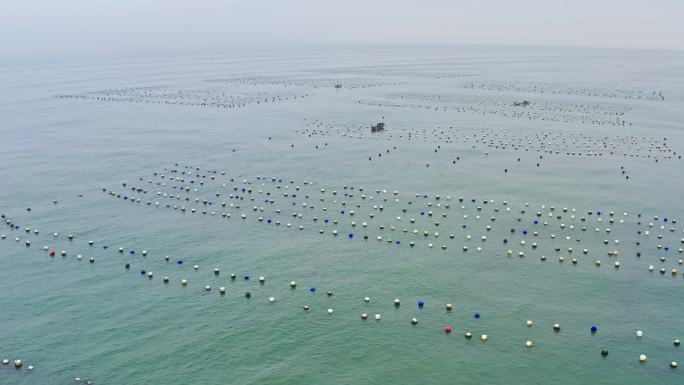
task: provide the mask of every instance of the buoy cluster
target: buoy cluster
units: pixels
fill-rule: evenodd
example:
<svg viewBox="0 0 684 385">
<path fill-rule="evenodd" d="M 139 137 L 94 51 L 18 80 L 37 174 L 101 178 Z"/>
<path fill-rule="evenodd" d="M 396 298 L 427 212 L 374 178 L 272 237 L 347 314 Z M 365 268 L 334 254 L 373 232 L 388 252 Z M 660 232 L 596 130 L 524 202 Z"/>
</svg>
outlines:
<svg viewBox="0 0 684 385">
<path fill-rule="evenodd" d="M 203 170 L 190 166 L 179 166 L 158 172 L 146 180 L 141 177 L 134 186 L 125 185 L 122 192 L 105 188 L 104 192 L 119 200 L 156 208 L 166 208 L 184 215 L 196 215 L 225 220 L 239 219 L 245 223 L 256 223 L 282 229 L 312 230 L 335 237 L 367 242 L 373 240 L 396 247 L 456 250 L 462 254 L 487 252 L 508 257 L 516 256 L 522 258 L 534 256 L 544 263 L 551 256 L 562 265 L 603 267 L 605 257 L 616 270 L 641 263 L 644 272 L 653 272 L 652 264 L 659 264 L 661 274 L 674 277 L 680 275 L 677 267 L 684 263 L 684 248 L 677 236 L 684 232 L 676 219 L 665 216 L 649 216 L 604 210 L 585 210 L 541 204 L 533 205 L 527 203 L 515 205 L 506 201 L 420 193 L 408 196 L 391 189 L 366 189 L 360 186 L 324 187 L 307 180 L 297 185 L 293 180 L 277 177 L 235 178 L 213 169 Z"/>
</svg>

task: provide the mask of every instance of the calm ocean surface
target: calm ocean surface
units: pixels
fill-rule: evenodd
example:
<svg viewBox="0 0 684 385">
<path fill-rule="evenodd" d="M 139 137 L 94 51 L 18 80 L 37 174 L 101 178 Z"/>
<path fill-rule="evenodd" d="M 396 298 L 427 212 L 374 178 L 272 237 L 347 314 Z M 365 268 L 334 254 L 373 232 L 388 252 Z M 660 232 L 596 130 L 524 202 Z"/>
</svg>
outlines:
<svg viewBox="0 0 684 385">
<path fill-rule="evenodd" d="M 684 128 L 684 54 L 680 52 L 464 47 L 387 47 L 379 49 L 294 50 L 215 56 L 2 66 L 0 88 L 0 235 L 0 358 L 22 359 L 25 367 L 0 366 L 0 384 L 72 384 L 77 376 L 101 384 L 681 384 L 684 370 L 669 368 L 672 360 L 684 365 L 684 352 L 672 342 L 684 336 L 684 266 L 678 263 L 684 243 Z M 371 135 L 369 125 L 385 117 L 386 131 Z"/>
</svg>

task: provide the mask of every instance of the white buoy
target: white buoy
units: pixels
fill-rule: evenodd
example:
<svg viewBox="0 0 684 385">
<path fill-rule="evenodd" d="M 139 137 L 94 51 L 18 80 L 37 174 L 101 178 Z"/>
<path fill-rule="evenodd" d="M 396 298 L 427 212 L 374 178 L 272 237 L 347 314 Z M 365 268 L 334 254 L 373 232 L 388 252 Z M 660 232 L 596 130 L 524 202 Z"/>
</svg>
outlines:
<svg viewBox="0 0 684 385">
<path fill-rule="evenodd" d="M 332 308 L 328 308 L 327 311 L 328 314 L 332 314 L 334 313 L 334 309 Z"/>
<path fill-rule="evenodd" d="M 678 363 L 675 361 L 673 361 L 670 363 L 670 367 L 673 368 L 673 369 L 678 367 Z"/>
<path fill-rule="evenodd" d="M 400 305 L 400 301 L 398 298 L 394 300 L 394 304 L 395 306 L 399 306 Z"/>
<path fill-rule="evenodd" d="M 414 325 L 415 325 L 419 322 L 418 321 L 416 318 L 412 318 L 411 320 L 411 324 Z"/>
<path fill-rule="evenodd" d="M 639 357 L 639 361 L 642 363 L 645 363 L 647 359 L 647 356 L 643 354 L 642 353 Z"/>
<path fill-rule="evenodd" d="M 482 335 L 481 336 L 481 340 L 483 341 L 487 341 L 488 339 L 488 335 L 484 334 Z"/>
<path fill-rule="evenodd" d="M 534 347 L 533 346 L 533 342 L 528 340 L 528 341 L 525 342 L 525 346 L 528 348 Z"/>
<path fill-rule="evenodd" d="M 534 324 L 532 320 L 527 320 L 526 322 L 526 326 L 528 327 L 532 327 Z"/>
<path fill-rule="evenodd" d="M 379 314 L 375 314 L 374 318 L 379 321 L 381 319 L 381 315 Z"/>
<path fill-rule="evenodd" d="M 21 368 L 23 365 L 22 361 L 20 359 L 16 359 L 14 362 L 15 369 L 16 368 Z"/>
<path fill-rule="evenodd" d="M 183 286 L 187 286 L 188 282 L 186 279 L 182 279 L 181 281 L 181 285 Z"/>
<path fill-rule="evenodd" d="M 220 287 L 219 290 L 220 294 L 223 295 L 226 293 L 226 288 L 224 287 Z"/>
<path fill-rule="evenodd" d="M 636 333 L 636 337 L 639 338 L 643 337 L 643 331 L 641 330 L 637 330 Z"/>
<path fill-rule="evenodd" d="M 369 317 L 368 316 L 366 313 L 362 313 L 361 315 L 361 319 L 364 320 L 365 320 Z"/>
<path fill-rule="evenodd" d="M 206 291 L 210 291 L 211 290 L 211 286 L 210 285 L 206 285 L 205 288 Z"/>
<path fill-rule="evenodd" d="M 295 281 L 291 281 L 289 285 L 290 285 L 291 288 L 295 288 L 297 285 Z"/>
<path fill-rule="evenodd" d="M 369 297 L 364 297 L 363 301 L 365 302 L 363 303 L 369 303 L 370 299 Z"/>
<path fill-rule="evenodd" d="M 273 303 L 275 302 L 275 298 L 272 296 L 268 298 L 269 302 L 269 303 Z"/>
<path fill-rule="evenodd" d="M 447 303 L 446 305 L 446 309 L 447 311 L 451 311 L 453 309 L 453 305 L 451 303 Z"/>
</svg>

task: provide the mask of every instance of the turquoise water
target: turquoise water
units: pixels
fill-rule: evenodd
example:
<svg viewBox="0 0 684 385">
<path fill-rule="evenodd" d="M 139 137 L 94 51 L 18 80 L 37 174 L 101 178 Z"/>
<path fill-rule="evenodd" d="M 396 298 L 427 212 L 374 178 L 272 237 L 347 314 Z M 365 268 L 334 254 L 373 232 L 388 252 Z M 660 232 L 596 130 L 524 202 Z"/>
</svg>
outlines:
<svg viewBox="0 0 684 385">
<path fill-rule="evenodd" d="M 684 337 L 681 297 L 684 286 L 682 193 L 684 56 L 680 52 L 478 48 L 391 48 L 375 50 L 291 51 L 212 57 L 123 60 L 112 63 L 58 63 L 3 68 L 1 79 L 0 213 L 19 229 L 2 224 L 0 246 L 0 358 L 22 359 L 25 367 L 0 366 L 0 384 L 62 384 L 88 378 L 96 384 L 465 383 L 512 384 L 555 383 L 681 383 L 681 369 L 670 369 L 670 361 L 684 362 L 684 354 L 672 341 Z M 371 135 L 368 126 L 384 117 L 386 132 Z M 512 106 L 526 99 L 527 107 Z"/>
</svg>

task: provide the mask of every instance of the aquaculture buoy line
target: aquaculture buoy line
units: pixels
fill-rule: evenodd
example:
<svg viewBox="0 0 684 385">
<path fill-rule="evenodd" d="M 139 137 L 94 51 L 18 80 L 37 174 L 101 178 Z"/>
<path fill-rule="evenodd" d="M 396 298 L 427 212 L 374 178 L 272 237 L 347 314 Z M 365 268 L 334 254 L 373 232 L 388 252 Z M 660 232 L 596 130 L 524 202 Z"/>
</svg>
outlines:
<svg viewBox="0 0 684 385">
<path fill-rule="evenodd" d="M 528 159 L 530 155 L 541 156 L 537 162 L 537 168 L 544 156 L 564 157 L 570 159 L 584 157 L 595 157 L 632 158 L 651 162 L 661 160 L 681 160 L 681 155 L 670 146 L 667 138 L 626 135 L 593 135 L 579 132 L 536 129 L 531 132 L 507 129 L 488 130 L 480 128 L 449 125 L 433 127 L 410 128 L 393 126 L 383 131 L 381 136 L 369 132 L 367 123 L 350 122 L 344 123 L 304 119 L 304 128 L 294 131 L 309 138 L 326 138 L 335 137 L 367 141 L 381 141 L 393 143 L 390 147 L 396 148 L 399 144 L 415 141 L 431 142 L 438 145 L 433 152 L 445 151 L 462 151 L 466 149 L 475 149 L 485 151 L 511 151 L 525 155 Z M 370 155 L 370 159 L 383 159 L 381 154 Z M 460 161 L 460 157 L 456 156 L 452 163 Z M 623 172 L 624 177 L 630 176 Z"/>
<path fill-rule="evenodd" d="M 243 275 L 240 280 L 236 273 L 232 273 L 227 277 L 221 277 L 221 268 L 209 269 L 215 279 L 227 279 L 230 283 L 247 282 L 251 280 L 249 275 Z M 287 295 L 297 291 L 297 280 L 292 280 L 287 283 L 288 290 L 282 294 Z M 446 303 L 443 308 L 446 313 L 458 316 L 462 312 L 453 312 L 455 306 L 451 303 Z M 426 301 L 420 298 L 415 305 L 418 311 L 425 311 Z M 152 281 L 154 276 L 152 272 L 141 270 L 140 274 Z M 556 334 L 561 331 L 559 322 L 551 326 L 552 333 Z M 307 300 L 303 308 L 305 312 L 310 313 L 312 300 Z M 534 347 L 538 343 L 528 340 L 522 345 L 529 349 Z M 269 295 L 267 299 L 268 304 L 273 304 L 277 303 L 277 296 Z M 365 296 L 359 302 L 367 307 L 371 300 L 369 296 Z M 218 292 L 218 296 L 225 297 L 227 291 L 225 286 L 221 286 Z M 401 300 L 396 298 L 392 304 L 395 309 L 401 309 Z M 335 299 L 333 290 L 327 290 L 324 298 Z M 478 320 L 482 318 L 481 312 L 474 312 L 469 315 L 474 319 Z M 484 343 L 490 340 L 490 334 L 482 334 L 479 339 Z M 187 288 L 190 282 L 186 279 L 180 279 L 180 287 Z M 263 286 L 267 281 L 266 276 L 260 276 L 258 280 L 259 286 Z M 593 334 L 599 333 L 599 326 L 593 325 L 588 329 Z M 451 334 L 453 328 L 450 324 L 442 328 L 446 334 Z M 643 339 L 644 331 L 640 329 L 635 332 L 637 339 Z M 527 320 L 523 325 L 528 328 L 534 327 L 535 323 L 531 320 Z M 254 301 L 251 291 L 246 291 L 243 296 L 252 301 Z M 409 323 L 415 327 L 418 323 L 418 318 L 414 317 L 409 319 Z M 308 290 L 307 297 L 317 292 L 315 285 Z M 333 307 L 328 307 L 326 311 L 327 315 L 332 315 L 336 312 Z M 206 284 L 203 289 L 208 294 L 211 290 L 213 285 Z M 113 252 L 125 255 L 125 248 L 121 247 Z M 377 313 L 372 317 L 376 321 L 382 320 L 381 313 Z M 162 281 L 164 285 L 168 285 L 170 280 L 168 276 L 164 276 Z M 467 331 L 463 334 L 466 339 L 472 338 L 472 332 Z M 675 339 L 672 344 L 675 348 L 679 347 L 679 339 Z M 368 320 L 367 313 L 361 313 L 361 320 Z M 607 349 L 602 347 L 601 356 L 607 356 Z M 671 361 L 670 368 L 677 368 L 677 362 Z M 199 271 L 199 265 L 192 265 L 193 271 Z M 65 256 L 70 253 L 63 249 L 60 255 Z M 638 360 L 642 363 L 647 362 L 641 355 Z M 170 257 L 165 255 L 164 262 L 170 262 Z M 130 263 L 126 263 L 126 270 L 131 270 Z M 66 237 L 73 243 L 74 235 Z M 88 241 L 88 247 L 93 247 L 93 241 Z M 331 304 L 319 304 L 321 309 Z M 18 228 L 14 224 L 13 229 Z M 131 256 L 135 253 L 127 253 Z M 314 309 L 320 307 L 315 305 Z"/>
<path fill-rule="evenodd" d="M 24 369 L 29 371 L 30 372 L 34 370 L 35 366 L 31 364 L 25 364 L 22 359 L 18 358 L 14 359 L 6 358 L 4 358 L 0 361 L 1 365 L 0 369 L 3 367 L 11 367 L 17 370 L 21 370 Z"/>
<path fill-rule="evenodd" d="M 588 211 L 539 205 L 536 214 L 529 204 L 523 205 L 521 211 L 512 211 L 509 203 L 485 199 L 481 201 L 418 193 L 414 199 L 388 189 L 366 190 L 361 187 L 347 186 L 339 190 L 323 188 L 319 193 L 311 181 L 305 181 L 301 186 L 288 179 L 272 177 L 236 180 L 214 169 L 200 171 L 198 167 L 181 166 L 154 173 L 154 177 L 135 186 L 122 186 L 131 193 L 120 193 L 103 188 L 111 196 L 126 201 L 171 209 L 186 214 L 200 214 L 211 217 L 233 218 L 234 214 L 246 223 L 255 220 L 259 223 L 287 229 L 307 230 L 311 225 L 302 220 L 308 217 L 321 234 L 332 234 L 333 238 L 345 233 L 350 240 L 376 240 L 388 244 L 413 247 L 422 243 L 431 249 L 435 240 L 445 242 L 439 248 L 447 250 L 449 246 L 460 239 L 462 253 L 481 252 L 493 243 L 511 247 L 515 241 L 521 250 L 504 249 L 506 255 L 524 257 L 532 253 L 539 255 L 542 262 L 547 260 L 546 254 L 556 255 L 559 262 L 570 261 L 572 266 L 583 266 L 582 258 L 607 255 L 616 269 L 625 264 L 614 260 L 625 250 L 616 234 L 639 240 L 628 246 L 640 262 L 643 249 L 653 247 L 649 231 L 659 230 L 670 234 L 680 231 L 673 226 L 677 220 L 667 222 L 661 217 L 658 228 L 637 216 L 614 212 Z M 591 250 L 587 246 L 578 251 L 574 246 L 585 246 L 582 237 L 594 237 L 591 232 L 610 236 Z M 661 264 L 675 262 L 677 267 L 683 258 L 667 257 L 674 249 L 656 245 Z M 511 236 L 490 242 L 492 230 L 501 231 L 500 225 L 513 225 Z M 156 201 L 147 200 L 148 188 L 157 188 Z M 454 209 L 461 225 L 460 230 L 451 220 Z M 403 215 L 390 218 L 388 209 L 394 207 L 392 211 Z M 408 225 L 412 227 L 423 223 L 424 229 L 400 228 Z M 284 210 L 294 210 L 289 220 L 284 214 Z M 600 259 L 594 259 L 593 265 L 601 267 Z M 368 234 L 371 229 L 379 229 L 377 235 Z M 451 226 L 448 236 L 440 231 Z M 230 180 L 231 186 L 225 183 L 219 184 L 221 179 Z M 471 236 L 470 231 L 479 231 L 481 235 Z M 664 238 L 661 233 L 657 235 L 658 243 Z M 480 239 L 479 243 L 469 246 L 475 239 Z M 679 246 L 675 254 L 681 254 L 683 250 Z M 493 249 L 499 256 L 502 249 Z M 670 268 L 671 272 L 676 276 L 677 270 Z M 200 199 L 204 193 L 210 196 Z M 387 222 L 378 225 L 380 219 Z"/>
</svg>

